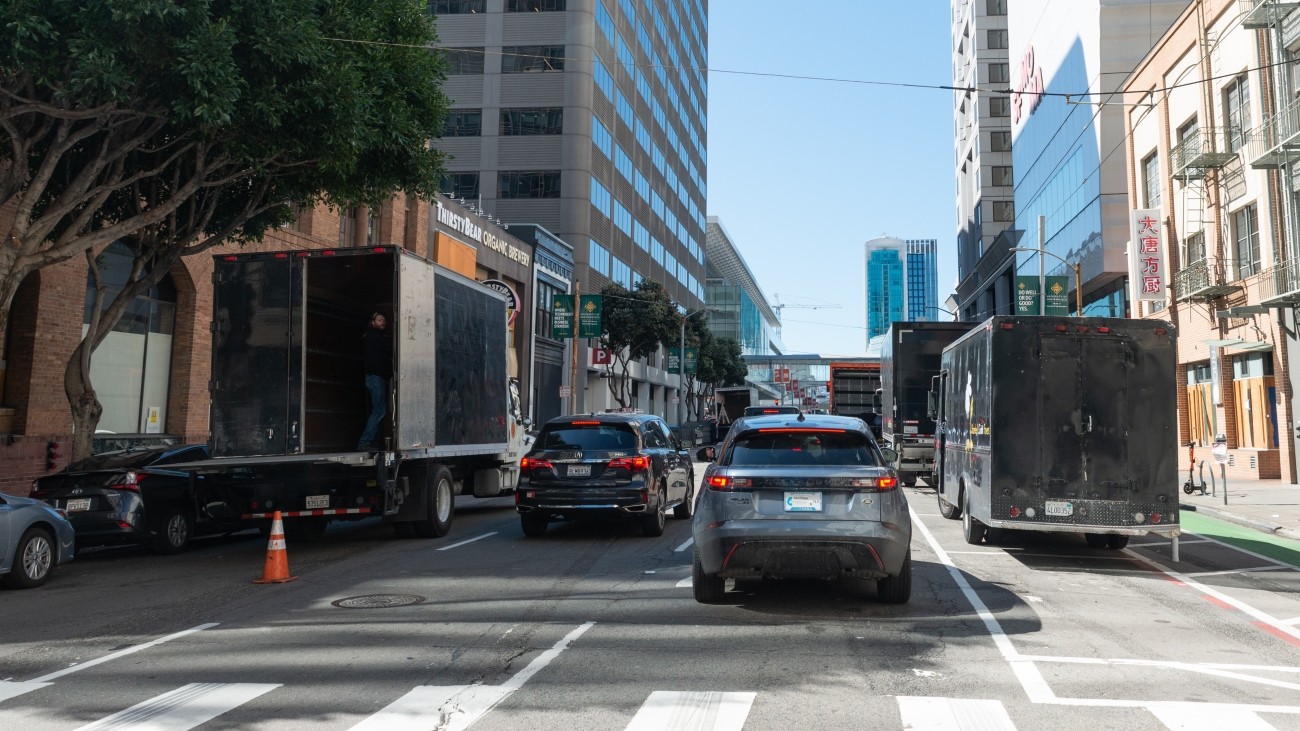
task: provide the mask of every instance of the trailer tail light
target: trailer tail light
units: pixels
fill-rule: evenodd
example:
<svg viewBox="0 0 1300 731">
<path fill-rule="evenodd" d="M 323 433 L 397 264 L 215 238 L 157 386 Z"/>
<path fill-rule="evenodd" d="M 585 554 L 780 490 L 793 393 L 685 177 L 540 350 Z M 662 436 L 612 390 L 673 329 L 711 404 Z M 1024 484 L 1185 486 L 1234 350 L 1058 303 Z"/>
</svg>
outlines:
<svg viewBox="0 0 1300 731">
<path fill-rule="evenodd" d="M 323 250 L 318 253 L 322 256 L 335 256 L 336 252 L 333 250 Z"/>
<path fill-rule="evenodd" d="M 1104 334 L 1108 334 L 1111 332 L 1111 328 L 1103 326 L 1099 326 L 1096 328 L 1096 332 Z"/>
<path fill-rule="evenodd" d="M 607 465 L 606 469 L 626 469 L 633 472 L 648 470 L 650 463 L 649 457 L 643 456 L 635 456 L 633 457 L 623 457 L 610 460 Z"/>
<path fill-rule="evenodd" d="M 273 258 L 277 259 L 281 259 L 281 260 L 290 258 L 288 252 L 277 252 L 273 254 Z"/>
<path fill-rule="evenodd" d="M 1002 330 L 1011 330 L 1015 327 L 1014 323 L 1008 322 L 1004 322 L 999 325 Z"/>
<path fill-rule="evenodd" d="M 1081 326 L 1076 326 L 1076 332 L 1083 333 L 1087 333 L 1090 329 L 1086 326 Z"/>
<path fill-rule="evenodd" d="M 1068 327 L 1065 325 L 1056 325 L 1054 329 L 1058 332 L 1064 332 L 1068 330 Z"/>
<path fill-rule="evenodd" d="M 234 255 L 227 255 L 222 257 L 222 261 L 227 262 L 234 262 L 238 261 L 238 256 Z"/>
<path fill-rule="evenodd" d="M 1162 517 L 1160 513 L 1152 513 L 1150 517 L 1152 523 L 1157 524 L 1161 522 Z"/>
<path fill-rule="evenodd" d="M 1014 519 L 1020 517 L 1021 513 L 1018 507 L 1012 506 L 1009 509 L 1009 516 Z"/>
</svg>

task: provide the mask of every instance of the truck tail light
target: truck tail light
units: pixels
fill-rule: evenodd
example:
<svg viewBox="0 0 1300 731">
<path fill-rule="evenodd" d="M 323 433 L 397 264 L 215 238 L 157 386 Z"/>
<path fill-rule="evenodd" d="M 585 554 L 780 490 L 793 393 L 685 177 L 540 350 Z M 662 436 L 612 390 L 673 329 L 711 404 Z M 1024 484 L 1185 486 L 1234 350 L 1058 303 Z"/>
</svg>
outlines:
<svg viewBox="0 0 1300 731">
<path fill-rule="evenodd" d="M 1011 330 L 1015 327 L 1014 323 L 1008 322 L 1004 322 L 999 325 L 1002 330 Z"/>
<path fill-rule="evenodd" d="M 610 460 L 605 469 L 626 469 L 633 472 L 648 470 L 650 463 L 649 457 L 644 456 L 636 456 L 632 457 L 623 457 Z"/>
<path fill-rule="evenodd" d="M 1108 334 L 1111 332 L 1111 328 L 1103 326 L 1099 326 L 1095 328 L 1097 333 Z"/>
</svg>

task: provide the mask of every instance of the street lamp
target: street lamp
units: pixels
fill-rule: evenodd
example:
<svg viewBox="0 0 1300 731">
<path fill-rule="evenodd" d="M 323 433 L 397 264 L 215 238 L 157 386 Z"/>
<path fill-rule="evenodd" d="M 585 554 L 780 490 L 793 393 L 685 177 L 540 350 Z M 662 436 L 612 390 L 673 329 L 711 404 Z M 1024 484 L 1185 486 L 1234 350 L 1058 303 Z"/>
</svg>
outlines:
<svg viewBox="0 0 1300 731">
<path fill-rule="evenodd" d="M 1081 276 L 1081 263 L 1072 263 L 1055 253 L 1044 249 L 1023 247 L 1012 247 L 1007 251 L 1016 252 L 1042 254 L 1049 254 L 1074 270 L 1076 284 L 1076 317 L 1082 317 L 1083 306 Z M 1040 272 L 1040 296 L 1045 304 L 1045 288 L 1043 276 Z"/>
<path fill-rule="evenodd" d="M 686 322 L 689 318 L 702 313 L 719 311 L 714 307 L 705 307 L 685 313 L 680 316 L 679 358 L 678 368 L 679 382 L 679 398 L 677 422 L 679 429 L 684 421 L 683 414 L 686 398 L 684 393 L 685 381 L 684 367 L 685 363 L 685 330 Z"/>
</svg>

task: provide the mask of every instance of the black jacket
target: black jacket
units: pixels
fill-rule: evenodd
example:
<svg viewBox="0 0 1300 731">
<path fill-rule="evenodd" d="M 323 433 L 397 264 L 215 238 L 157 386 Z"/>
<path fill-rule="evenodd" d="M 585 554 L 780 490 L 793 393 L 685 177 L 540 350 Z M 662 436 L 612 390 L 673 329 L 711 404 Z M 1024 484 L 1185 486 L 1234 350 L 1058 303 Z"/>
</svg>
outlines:
<svg viewBox="0 0 1300 731">
<path fill-rule="evenodd" d="M 386 378 L 391 378 L 393 370 L 393 355 L 392 342 L 384 331 L 369 327 L 363 336 L 363 356 L 365 376 L 374 375 Z"/>
</svg>

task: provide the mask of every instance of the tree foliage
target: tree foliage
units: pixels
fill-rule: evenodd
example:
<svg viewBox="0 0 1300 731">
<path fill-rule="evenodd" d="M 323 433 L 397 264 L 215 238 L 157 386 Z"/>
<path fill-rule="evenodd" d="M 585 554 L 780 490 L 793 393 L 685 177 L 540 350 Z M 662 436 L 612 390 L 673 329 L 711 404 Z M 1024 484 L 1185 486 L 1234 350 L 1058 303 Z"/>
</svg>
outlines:
<svg viewBox="0 0 1300 731">
<path fill-rule="evenodd" d="M 680 336 L 679 326 L 680 320 L 675 306 L 661 283 L 643 279 L 632 291 L 613 283 L 602 288 L 602 326 L 601 345 L 611 353 L 612 361 L 607 370 L 609 389 L 616 402 L 622 407 L 628 407 L 632 401 L 631 396 L 630 363 L 655 353 L 662 345 L 676 343 Z"/>
<path fill-rule="evenodd" d="M 0 334 L 5 333 L 12 297 L 24 278 L 41 267 L 85 254 L 93 267 L 95 250 L 122 239 L 136 252 L 135 275 L 114 302 L 106 302 L 64 375 L 79 437 L 73 456 L 86 452 L 99 409 L 88 376 L 90 354 L 133 298 L 157 283 L 177 259 L 225 240 L 258 241 L 268 229 L 288 220 L 292 205 L 377 203 L 401 190 L 427 199 L 437 191 L 443 158 L 426 143 L 440 133 L 448 104 L 438 87 L 444 75 L 442 60 L 428 48 L 436 39 L 432 23 L 419 0 L 50 0 L 13 0 L 0 6 L 0 131 L 0 206 L 4 246 L 0 246 Z"/>
</svg>

